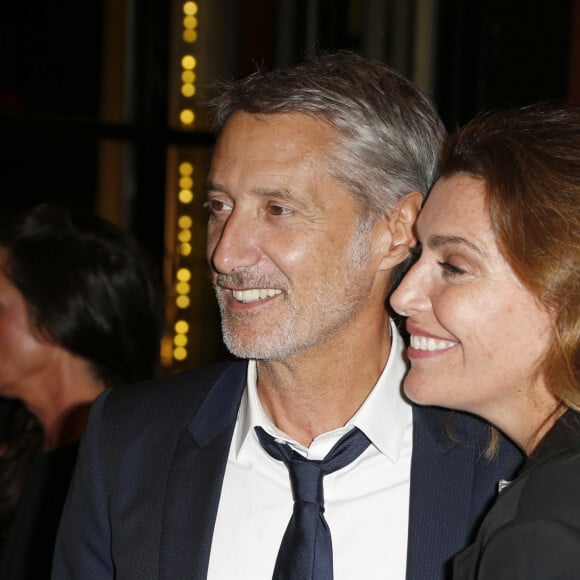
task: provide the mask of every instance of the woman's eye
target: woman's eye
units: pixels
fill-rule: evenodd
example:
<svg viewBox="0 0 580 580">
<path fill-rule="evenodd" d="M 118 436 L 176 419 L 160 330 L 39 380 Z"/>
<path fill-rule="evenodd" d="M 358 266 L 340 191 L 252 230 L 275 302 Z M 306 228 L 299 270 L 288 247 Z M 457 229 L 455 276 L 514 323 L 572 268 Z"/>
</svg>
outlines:
<svg viewBox="0 0 580 580">
<path fill-rule="evenodd" d="M 445 275 L 452 276 L 456 276 L 460 275 L 465 274 L 465 270 L 454 265 L 446 261 L 438 261 L 439 264 L 443 270 Z"/>
</svg>

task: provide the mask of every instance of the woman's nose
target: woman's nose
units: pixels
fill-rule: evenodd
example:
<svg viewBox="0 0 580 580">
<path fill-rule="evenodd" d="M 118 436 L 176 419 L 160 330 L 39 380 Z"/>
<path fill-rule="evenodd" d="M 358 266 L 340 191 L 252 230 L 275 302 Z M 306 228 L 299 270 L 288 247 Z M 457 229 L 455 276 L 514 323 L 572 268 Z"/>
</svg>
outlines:
<svg viewBox="0 0 580 580">
<path fill-rule="evenodd" d="M 415 264 L 405 275 L 391 296 L 390 301 L 391 305 L 396 312 L 402 316 L 409 317 L 415 313 L 424 311 L 430 307 L 430 302 L 428 290 L 428 284 L 427 273 Z"/>
</svg>

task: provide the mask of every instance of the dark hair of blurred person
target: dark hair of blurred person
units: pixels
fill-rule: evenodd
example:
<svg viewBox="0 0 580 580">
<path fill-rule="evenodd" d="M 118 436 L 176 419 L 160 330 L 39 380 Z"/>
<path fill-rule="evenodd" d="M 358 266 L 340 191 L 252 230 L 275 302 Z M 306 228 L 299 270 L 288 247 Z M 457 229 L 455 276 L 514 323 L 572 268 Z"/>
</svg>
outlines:
<svg viewBox="0 0 580 580">
<path fill-rule="evenodd" d="M 161 333 L 163 329 L 163 305 L 161 287 L 152 265 L 136 241 L 118 227 L 92 213 L 73 211 L 45 204 L 16 215 L 4 215 L 0 227 L 0 396 L 16 401 L 16 407 L 3 419 L 3 446 L 0 451 L 0 530 L 3 549 L 0 565 L 0 577 L 5 580 L 48 577 L 56 529 L 76 458 L 78 444 L 91 403 L 106 388 L 149 378 L 157 374 Z"/>
</svg>

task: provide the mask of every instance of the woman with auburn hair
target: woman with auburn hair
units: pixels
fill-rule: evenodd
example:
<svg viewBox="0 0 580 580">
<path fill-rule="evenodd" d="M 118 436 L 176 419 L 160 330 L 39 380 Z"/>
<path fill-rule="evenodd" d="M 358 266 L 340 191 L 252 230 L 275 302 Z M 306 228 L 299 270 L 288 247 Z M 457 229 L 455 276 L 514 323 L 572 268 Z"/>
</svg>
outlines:
<svg viewBox="0 0 580 580">
<path fill-rule="evenodd" d="M 480 115 L 447 139 L 442 152 L 441 175 L 431 192 L 417 222 L 418 258 L 390 299 L 395 310 L 407 318 L 406 325 L 410 338 L 409 356 L 411 367 L 404 386 L 407 397 L 419 404 L 448 407 L 478 414 L 507 435 L 526 453 L 528 460 L 516 480 L 500 483 L 500 495 L 481 527 L 475 543 L 454 560 L 455 579 L 521 579 L 578 578 L 580 569 L 580 108 L 568 105 L 542 104 Z"/>
</svg>

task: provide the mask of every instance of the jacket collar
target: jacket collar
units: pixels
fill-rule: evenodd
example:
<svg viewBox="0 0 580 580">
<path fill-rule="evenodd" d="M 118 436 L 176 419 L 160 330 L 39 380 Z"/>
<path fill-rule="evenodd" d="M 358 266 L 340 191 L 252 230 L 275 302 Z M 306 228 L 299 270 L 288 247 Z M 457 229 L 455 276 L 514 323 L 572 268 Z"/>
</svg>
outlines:
<svg viewBox="0 0 580 580">
<path fill-rule="evenodd" d="M 472 416 L 439 408 L 413 406 L 413 445 L 411 469 L 408 548 L 407 565 L 407 580 L 420 580 L 427 578 L 445 578 L 449 576 L 448 566 L 440 563 L 446 561 L 450 564 L 451 559 L 471 541 L 481 517 L 495 496 L 499 479 L 511 476 L 521 458 L 508 441 L 502 441 L 499 456 L 491 462 L 483 455 L 489 436 L 489 428 L 486 423 Z"/>
<path fill-rule="evenodd" d="M 237 361 L 230 364 L 215 383 L 204 402 L 189 426 L 189 432 L 200 447 L 204 446 L 219 433 L 228 426 L 235 422 L 244 388 L 247 370 L 247 361 Z"/>
<path fill-rule="evenodd" d="M 530 456 L 525 466 L 523 471 L 550 460 L 555 456 L 562 453 L 577 452 L 580 450 L 580 413 L 570 409 L 558 418 L 554 424 L 539 443 L 536 448 Z"/>
<path fill-rule="evenodd" d="M 246 363 L 236 362 L 229 365 L 210 389 L 208 396 L 188 426 L 182 429 L 175 446 L 167 481 L 160 547 L 159 580 L 206 578 L 207 574 L 212 539 L 229 449 L 241 396 L 245 385 Z"/>
</svg>

